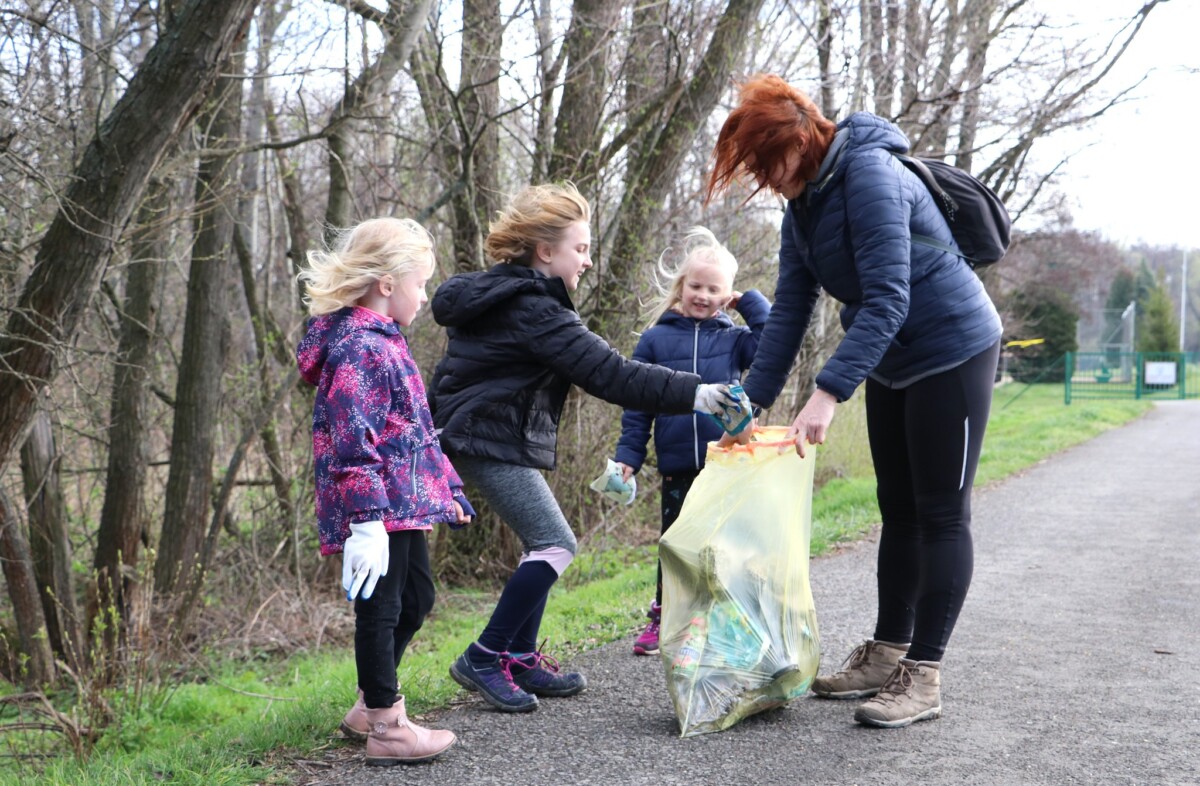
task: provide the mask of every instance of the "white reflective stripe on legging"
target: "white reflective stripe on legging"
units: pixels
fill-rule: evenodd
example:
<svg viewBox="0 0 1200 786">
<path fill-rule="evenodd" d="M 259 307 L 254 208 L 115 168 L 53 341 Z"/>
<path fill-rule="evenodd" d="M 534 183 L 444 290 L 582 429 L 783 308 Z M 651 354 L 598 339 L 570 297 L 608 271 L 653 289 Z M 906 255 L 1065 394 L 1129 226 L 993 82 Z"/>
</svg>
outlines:
<svg viewBox="0 0 1200 786">
<path fill-rule="evenodd" d="M 965 475 L 967 466 L 969 447 L 969 417 L 964 419 L 963 442 L 963 453 L 962 468 L 960 478 L 960 483 L 958 489 L 962 491 L 965 481 Z"/>
<path fill-rule="evenodd" d="M 548 548 L 522 554 L 519 564 L 529 561 L 537 560 L 547 562 L 560 577 L 573 559 L 574 555 L 570 550 L 560 547 L 548 547 Z"/>
</svg>

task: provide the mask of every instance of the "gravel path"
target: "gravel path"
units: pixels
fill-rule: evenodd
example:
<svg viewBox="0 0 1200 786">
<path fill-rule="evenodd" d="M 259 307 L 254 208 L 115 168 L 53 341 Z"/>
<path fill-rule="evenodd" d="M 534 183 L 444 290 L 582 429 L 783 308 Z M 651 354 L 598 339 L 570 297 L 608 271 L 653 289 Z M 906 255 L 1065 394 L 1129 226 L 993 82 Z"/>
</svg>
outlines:
<svg viewBox="0 0 1200 786">
<path fill-rule="evenodd" d="M 1048 784 L 1200 784 L 1200 634 L 1200 401 L 1159 403 L 1146 417 L 1051 458 L 1007 481 L 976 491 L 974 509 L 976 566 L 973 585 L 943 665 L 943 718 L 898 730 L 867 729 L 852 722 L 854 703 L 801 698 L 781 709 L 753 717 L 723 733 L 681 740 L 658 659 L 631 656 L 631 638 L 585 654 L 567 665 L 588 675 L 590 688 L 577 698 L 543 701 L 539 711 L 515 717 L 498 713 L 474 697 L 433 716 L 430 725 L 455 730 L 461 741 L 440 760 L 413 767 L 365 768 L 355 747 L 338 747 L 323 763 L 294 771 L 295 784 L 436 784 L 440 786 L 599 784 L 871 784 L 973 785 Z M 870 540 L 812 562 L 812 584 L 822 636 L 823 671 L 835 665 L 873 627 L 875 543 Z"/>
</svg>

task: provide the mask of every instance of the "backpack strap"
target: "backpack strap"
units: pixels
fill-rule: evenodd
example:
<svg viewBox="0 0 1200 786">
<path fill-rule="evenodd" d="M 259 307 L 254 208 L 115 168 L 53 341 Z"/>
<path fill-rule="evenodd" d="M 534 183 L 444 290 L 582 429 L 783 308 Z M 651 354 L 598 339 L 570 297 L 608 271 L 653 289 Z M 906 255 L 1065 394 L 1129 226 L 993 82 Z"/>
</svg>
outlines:
<svg viewBox="0 0 1200 786">
<path fill-rule="evenodd" d="M 893 156 L 901 161 L 922 183 L 935 201 L 939 202 L 938 206 L 948 221 L 957 214 L 958 203 L 943 189 L 927 166 L 920 159 L 891 151 Z M 936 249 L 959 257 L 973 267 L 974 262 L 959 249 L 928 236 L 914 233 L 909 236 L 912 243 Z"/>
<path fill-rule="evenodd" d="M 940 209 L 949 221 L 953 221 L 959 209 L 958 203 L 940 184 L 925 163 L 918 158 L 890 151 L 894 157 L 900 160 L 904 166 L 916 175 L 937 202 Z"/>
<path fill-rule="evenodd" d="M 963 254 L 961 250 L 937 240 L 931 237 L 914 233 L 909 236 L 912 243 L 927 246 L 959 257 L 969 262 L 972 261 Z"/>
</svg>

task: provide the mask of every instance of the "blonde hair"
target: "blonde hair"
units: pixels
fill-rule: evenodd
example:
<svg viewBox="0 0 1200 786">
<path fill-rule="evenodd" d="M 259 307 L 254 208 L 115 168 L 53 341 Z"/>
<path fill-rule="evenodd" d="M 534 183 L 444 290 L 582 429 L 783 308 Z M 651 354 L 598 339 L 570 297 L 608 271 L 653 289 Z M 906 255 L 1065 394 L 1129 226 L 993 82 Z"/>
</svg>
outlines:
<svg viewBox="0 0 1200 786">
<path fill-rule="evenodd" d="M 731 289 L 739 267 L 736 259 L 711 231 L 702 226 L 693 226 L 684 237 L 682 252 L 677 256 L 672 247 L 665 250 L 655 266 L 653 283 L 659 295 L 649 304 L 647 311 L 651 316 L 648 327 L 656 324 L 661 317 L 681 303 L 684 283 L 689 271 L 697 265 L 713 265 L 728 273 Z M 678 259 L 673 264 L 672 257 Z"/>
<path fill-rule="evenodd" d="M 541 184 L 527 187 L 511 198 L 508 205 L 490 224 L 484 247 L 486 255 L 495 262 L 531 266 L 536 248 L 539 243 L 553 244 L 559 241 L 568 227 L 577 222 L 590 222 L 591 213 L 589 204 L 571 182 L 560 184 Z"/>
<path fill-rule="evenodd" d="M 417 271 L 432 272 L 434 264 L 433 238 L 425 228 L 411 219 L 380 217 L 366 220 L 347 230 L 340 232 L 330 249 L 309 251 L 307 255 L 308 268 L 299 273 L 298 278 L 305 286 L 305 301 L 312 316 L 328 314 L 355 303 L 367 293 L 372 286 L 386 275 L 398 278 Z"/>
</svg>

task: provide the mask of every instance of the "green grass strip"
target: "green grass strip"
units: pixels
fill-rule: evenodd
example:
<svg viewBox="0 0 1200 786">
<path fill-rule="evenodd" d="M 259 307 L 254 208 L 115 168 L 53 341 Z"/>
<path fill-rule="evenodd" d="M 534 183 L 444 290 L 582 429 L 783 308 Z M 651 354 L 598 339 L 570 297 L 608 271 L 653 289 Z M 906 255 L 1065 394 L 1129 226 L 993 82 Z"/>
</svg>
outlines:
<svg viewBox="0 0 1200 786">
<path fill-rule="evenodd" d="M 342 715 L 353 700 L 354 665 L 351 651 L 340 649 L 273 662 L 229 664 L 216 679 L 178 685 L 160 711 L 124 715 L 119 727 L 107 734 L 90 760 L 56 759 L 35 775 L 30 769 L 16 770 L 11 762 L 0 769 L 0 784 L 34 783 L 67 786 L 124 786 L 165 783 L 202 786 L 286 783 L 289 751 L 317 757 L 326 746 L 348 744 L 332 739 Z M 1153 405 L 1142 401 L 1083 401 L 1063 406 L 1061 385 L 1038 385 L 1025 392 L 1017 385 L 997 390 L 977 482 L 995 482 L 1143 414 Z M 644 622 L 643 613 L 654 587 L 654 548 L 618 548 L 580 556 L 571 570 L 601 577 L 581 585 L 555 587 L 543 627 L 550 636 L 552 652 L 567 656 L 629 636 Z M 494 596 L 480 593 L 443 592 L 432 616 L 414 642 L 399 673 L 411 715 L 447 705 L 460 690 L 447 675 L 448 664 L 472 641 L 485 622 Z M 814 498 L 812 554 L 823 554 L 840 542 L 856 540 L 878 523 L 873 477 L 833 478 Z"/>
</svg>

